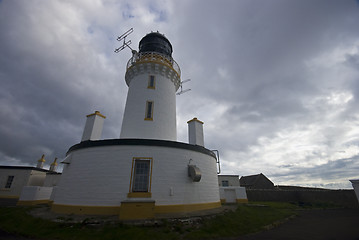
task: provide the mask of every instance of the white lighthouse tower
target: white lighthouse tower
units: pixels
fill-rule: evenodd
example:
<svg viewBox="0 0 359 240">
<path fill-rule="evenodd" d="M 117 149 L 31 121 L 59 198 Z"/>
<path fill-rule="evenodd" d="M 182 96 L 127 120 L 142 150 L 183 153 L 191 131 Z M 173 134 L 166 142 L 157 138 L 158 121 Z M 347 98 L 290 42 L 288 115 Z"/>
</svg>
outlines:
<svg viewBox="0 0 359 240">
<path fill-rule="evenodd" d="M 188 122 L 189 130 L 189 143 L 177 142 L 176 131 L 176 92 L 181 84 L 179 67 L 172 57 L 172 46 L 168 39 L 158 32 L 152 32 L 143 37 L 139 44 L 139 52 L 132 50 L 133 54 L 127 65 L 125 79 L 129 89 L 124 114 L 120 138 L 100 140 L 102 127 L 105 117 L 97 111 L 87 116 L 83 137 L 81 142 L 70 147 L 63 162 L 64 167 L 60 182 L 53 197 L 52 211 L 60 213 L 81 214 L 119 215 L 119 219 L 149 219 L 164 216 L 168 216 L 221 207 L 218 183 L 217 170 L 218 156 L 212 151 L 206 148 L 204 142 L 203 123 L 195 117 Z"/>
<path fill-rule="evenodd" d="M 176 92 L 180 85 L 180 69 L 176 62 L 172 59 L 172 45 L 165 36 L 157 32 L 153 32 L 146 35 L 139 43 L 139 52 L 133 51 L 133 56 L 128 63 L 125 80 L 129 88 L 128 93 L 123 120 L 120 138 L 155 139 L 168 140 L 177 141 L 176 124 Z"/>
</svg>

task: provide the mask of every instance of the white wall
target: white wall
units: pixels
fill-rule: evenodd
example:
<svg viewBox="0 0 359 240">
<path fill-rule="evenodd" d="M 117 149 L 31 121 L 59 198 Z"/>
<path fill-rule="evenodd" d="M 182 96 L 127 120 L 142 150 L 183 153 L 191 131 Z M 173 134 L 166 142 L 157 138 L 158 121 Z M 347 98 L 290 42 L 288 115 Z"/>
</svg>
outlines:
<svg viewBox="0 0 359 240">
<path fill-rule="evenodd" d="M 223 187 L 222 186 L 222 181 L 228 181 L 230 187 L 231 186 L 240 186 L 239 177 L 238 175 L 218 175 L 218 182 L 219 186 Z"/>
<path fill-rule="evenodd" d="M 30 176 L 31 170 L 29 169 L 0 169 L 0 197 L 6 197 L 11 196 L 15 197 L 15 196 L 19 197 L 21 193 L 22 188 L 27 185 L 28 180 Z M 6 182 L 7 182 L 8 176 L 14 176 L 14 180 L 13 181 L 10 189 L 5 188 Z"/>
<path fill-rule="evenodd" d="M 24 186 L 21 193 L 19 200 L 20 201 L 26 201 L 45 200 L 50 200 L 50 198 L 52 191 L 53 188 L 51 187 L 30 186 Z"/>
<path fill-rule="evenodd" d="M 356 180 L 350 180 L 354 189 L 354 190 L 356 194 L 357 199 L 359 202 L 359 179 L 354 179 Z"/>
<path fill-rule="evenodd" d="M 46 176 L 46 172 L 36 171 L 37 170 L 32 170 L 30 173 L 29 179 L 26 185 L 27 186 L 43 186 Z"/>
<path fill-rule="evenodd" d="M 216 164 L 215 158 L 199 152 L 176 148 L 153 146 L 111 146 L 95 147 L 77 150 L 72 152 L 72 157 L 71 162 L 63 171 L 60 183 L 57 188 L 54 200 L 55 204 L 81 205 L 96 206 L 119 206 L 123 200 L 126 200 L 129 192 L 132 162 L 133 157 L 144 157 L 153 159 L 152 172 L 152 183 L 151 187 L 152 197 L 156 205 L 167 205 L 220 202 L 219 195 Z M 191 158 L 191 164 L 198 166 L 202 173 L 202 177 L 200 182 L 193 182 L 188 176 L 188 165 Z M 173 195 L 170 194 L 171 188 Z"/>
<path fill-rule="evenodd" d="M 61 176 L 61 174 L 54 174 L 48 173 L 47 175 L 46 173 L 46 177 L 43 185 L 45 187 L 52 187 L 57 186 L 60 180 Z"/>
<path fill-rule="evenodd" d="M 238 199 L 239 200 L 243 200 L 248 198 L 247 197 L 246 191 L 244 187 L 240 187 L 236 186 L 238 187 L 221 187 L 219 188 L 220 196 L 221 199 L 225 199 L 226 201 L 226 203 L 236 203 Z"/>
<path fill-rule="evenodd" d="M 120 138 L 139 138 L 146 139 L 177 140 L 176 123 L 176 89 L 175 85 L 167 75 L 169 68 L 159 64 L 149 63 L 144 64 L 138 64 L 129 70 L 133 73 L 130 78 L 129 86 L 121 131 Z M 146 101 L 154 101 L 153 116 L 153 121 L 143 120 L 145 119 Z M 155 89 L 148 89 L 148 83 L 149 75 L 155 75 L 156 77 Z"/>
</svg>

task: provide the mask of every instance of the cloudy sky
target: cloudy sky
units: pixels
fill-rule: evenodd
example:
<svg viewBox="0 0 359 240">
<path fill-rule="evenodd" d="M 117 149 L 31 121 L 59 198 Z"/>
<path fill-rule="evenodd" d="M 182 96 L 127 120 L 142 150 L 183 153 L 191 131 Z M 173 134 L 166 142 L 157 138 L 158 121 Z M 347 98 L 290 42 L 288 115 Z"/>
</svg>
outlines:
<svg viewBox="0 0 359 240">
<path fill-rule="evenodd" d="M 50 1 L 32 0 L 0 0 L 0 165 L 36 165 L 36 161 L 45 153 L 48 165 L 55 157 L 63 158 L 69 147 L 80 142 L 87 115 L 97 110 L 107 116 L 103 132 L 103 138 L 119 138 L 127 91 L 124 79 L 126 64 L 132 53 L 127 49 L 117 54 L 113 50 L 121 45 L 115 38 L 131 28 L 135 30 L 129 37 L 133 48 L 138 49 L 138 43 L 144 35 L 152 31 L 163 32 L 171 42 L 174 50 L 173 57 L 181 67 L 182 79 L 192 79 L 183 86 L 192 90 L 177 97 L 177 123 L 178 141 L 187 142 L 187 121 L 196 117 L 204 122 L 206 148 L 220 150 L 222 173 L 244 175 L 263 173 L 276 184 L 284 184 L 333 188 L 352 188 L 348 179 L 359 178 L 359 3 L 353 0 L 220 0 L 216 1 L 114 0 L 54 0 Z"/>
</svg>

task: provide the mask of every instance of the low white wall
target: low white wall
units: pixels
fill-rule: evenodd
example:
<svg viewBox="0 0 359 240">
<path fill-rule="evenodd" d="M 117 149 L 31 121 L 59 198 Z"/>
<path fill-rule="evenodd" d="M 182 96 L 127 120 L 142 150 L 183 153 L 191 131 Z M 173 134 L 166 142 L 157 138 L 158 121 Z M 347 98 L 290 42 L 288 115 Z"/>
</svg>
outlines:
<svg viewBox="0 0 359 240">
<path fill-rule="evenodd" d="M 48 187 L 30 186 L 27 186 L 23 187 L 19 200 L 20 201 L 26 201 L 45 200 L 50 200 L 50 197 L 53 189 L 52 187 Z"/>
<path fill-rule="evenodd" d="M 226 203 L 237 203 L 239 199 L 240 200 L 247 200 L 247 196 L 246 191 L 244 187 L 220 187 L 219 190 L 220 194 L 220 198 L 221 200 L 225 200 Z"/>
<path fill-rule="evenodd" d="M 61 176 L 61 174 L 47 174 L 43 185 L 45 187 L 52 187 L 57 186 L 60 180 Z"/>
<path fill-rule="evenodd" d="M 354 179 L 356 180 L 350 180 L 350 183 L 351 181 L 353 187 L 356 194 L 356 196 L 359 202 L 359 179 Z"/>
<path fill-rule="evenodd" d="M 54 186 L 50 197 L 50 201 L 54 201 L 55 195 L 57 190 L 57 186 Z"/>
</svg>

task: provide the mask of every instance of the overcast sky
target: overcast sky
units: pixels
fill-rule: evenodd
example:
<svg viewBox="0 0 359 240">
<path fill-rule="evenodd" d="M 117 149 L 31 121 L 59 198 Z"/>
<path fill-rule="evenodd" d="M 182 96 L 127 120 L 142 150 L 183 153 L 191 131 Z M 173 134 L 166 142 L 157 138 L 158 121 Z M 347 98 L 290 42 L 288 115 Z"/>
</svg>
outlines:
<svg viewBox="0 0 359 240">
<path fill-rule="evenodd" d="M 187 142 L 187 121 L 195 117 L 204 122 L 205 145 L 208 149 L 219 149 L 222 173 L 227 174 L 247 175 L 263 173 L 276 184 L 284 184 L 333 188 L 352 188 L 349 179 L 359 179 L 359 3 L 353 0 L 273 0 L 163 1 L 78 0 L 74 1 L 0 0 L 0 165 L 35 165 L 43 153 L 49 165 L 55 157 L 64 158 L 69 147 L 80 142 L 87 115 L 97 110 L 106 116 L 103 134 L 104 139 L 119 137 L 128 87 L 124 80 L 126 64 L 131 55 L 129 48 L 117 54 L 113 50 L 122 44 L 115 39 L 130 28 L 135 30 L 128 38 L 136 50 L 141 38 L 152 31 L 163 32 L 173 45 L 173 56 L 181 68 L 182 80 L 190 78 L 190 82 L 184 83 L 184 88 L 192 88 L 188 93 L 177 96 L 177 125 L 178 141 Z"/>
</svg>

